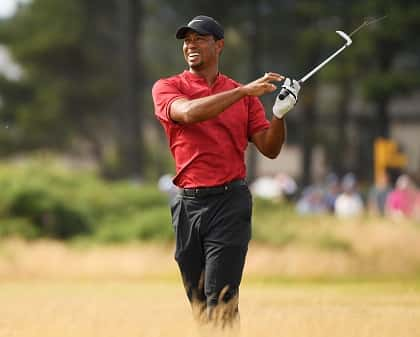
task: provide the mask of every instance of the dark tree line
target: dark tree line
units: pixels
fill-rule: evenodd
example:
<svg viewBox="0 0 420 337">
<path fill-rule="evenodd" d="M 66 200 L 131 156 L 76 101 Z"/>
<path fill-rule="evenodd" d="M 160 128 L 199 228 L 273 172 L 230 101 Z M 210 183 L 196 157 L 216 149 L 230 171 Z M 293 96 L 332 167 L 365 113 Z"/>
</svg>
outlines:
<svg viewBox="0 0 420 337">
<path fill-rule="evenodd" d="M 7 46 L 24 73 L 18 81 L 0 76 L 0 119 L 10 125 L 9 130 L 0 130 L 0 151 L 3 155 L 46 148 L 62 152 L 78 152 L 95 159 L 105 176 L 141 178 L 168 170 L 168 153 L 160 125 L 154 120 L 150 89 L 156 79 L 182 71 L 185 67 L 180 44 L 174 37 L 175 28 L 196 15 L 203 14 L 213 16 L 224 24 L 226 32 L 226 49 L 223 54 L 221 71 L 242 82 L 252 80 L 268 70 L 275 71 L 298 78 L 322 60 L 342 43 L 334 31 L 338 29 L 350 32 L 369 15 L 388 16 L 383 22 L 370 26 L 356 35 L 352 47 L 306 84 L 302 92 L 298 110 L 288 117 L 289 142 L 299 143 L 303 151 L 302 183 L 310 183 L 313 147 L 321 144 L 327 151 L 327 160 L 331 170 L 341 173 L 349 169 L 358 171 L 357 162 L 342 156 L 350 151 L 357 152 L 356 157 L 369 160 L 369 148 L 375 137 L 389 135 L 390 122 L 389 108 L 393 98 L 407 95 L 419 89 L 419 57 L 420 5 L 415 1 L 388 2 L 383 0 L 314 2 L 306 1 L 245 0 L 233 3 L 224 1 L 122 0 L 86 1 L 34 0 L 20 8 L 14 17 L 0 22 L 0 42 Z M 374 106 L 375 115 L 367 117 L 374 130 L 364 138 L 368 143 L 355 148 L 349 138 L 349 127 L 352 123 L 352 105 L 355 99 Z M 250 150 L 249 168 L 251 176 L 255 173 L 255 157 Z M 274 95 L 262 98 L 269 114 Z M 331 95 L 323 95 L 325 88 L 330 88 Z M 364 109 L 358 115 L 365 116 Z"/>
</svg>

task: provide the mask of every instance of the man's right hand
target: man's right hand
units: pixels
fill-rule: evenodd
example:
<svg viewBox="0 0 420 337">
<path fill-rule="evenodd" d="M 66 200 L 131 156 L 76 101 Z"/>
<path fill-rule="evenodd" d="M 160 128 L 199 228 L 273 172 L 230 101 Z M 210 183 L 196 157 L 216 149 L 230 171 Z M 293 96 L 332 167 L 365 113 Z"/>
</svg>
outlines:
<svg viewBox="0 0 420 337">
<path fill-rule="evenodd" d="M 181 98 L 174 101 L 171 105 L 169 115 L 172 120 L 179 123 L 186 124 L 201 122 L 215 117 L 225 110 L 229 106 L 246 96 L 260 96 L 274 91 L 278 88 L 270 82 L 280 82 L 285 78 L 278 73 L 266 73 L 265 75 L 258 79 L 243 86 L 238 87 L 209 96 L 192 99 Z"/>
<path fill-rule="evenodd" d="M 268 93 L 274 92 L 278 87 L 271 82 L 280 82 L 284 80 L 283 76 L 277 73 L 269 72 L 270 73 L 265 73 L 265 75 L 243 86 L 242 89 L 246 95 L 253 96 L 261 96 Z"/>
</svg>

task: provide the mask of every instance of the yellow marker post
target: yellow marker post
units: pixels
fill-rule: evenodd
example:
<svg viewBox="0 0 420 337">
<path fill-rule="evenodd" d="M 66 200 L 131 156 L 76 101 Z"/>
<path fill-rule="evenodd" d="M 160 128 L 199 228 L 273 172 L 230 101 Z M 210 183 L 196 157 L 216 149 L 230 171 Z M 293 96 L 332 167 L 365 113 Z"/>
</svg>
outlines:
<svg viewBox="0 0 420 337">
<path fill-rule="evenodd" d="M 379 138 L 375 140 L 374 147 L 374 158 L 375 180 L 377 184 L 385 178 L 386 170 L 388 168 L 403 168 L 407 166 L 408 160 L 406 155 L 402 153 L 398 152 L 398 148 L 396 143 L 392 140 L 383 138 Z"/>
</svg>

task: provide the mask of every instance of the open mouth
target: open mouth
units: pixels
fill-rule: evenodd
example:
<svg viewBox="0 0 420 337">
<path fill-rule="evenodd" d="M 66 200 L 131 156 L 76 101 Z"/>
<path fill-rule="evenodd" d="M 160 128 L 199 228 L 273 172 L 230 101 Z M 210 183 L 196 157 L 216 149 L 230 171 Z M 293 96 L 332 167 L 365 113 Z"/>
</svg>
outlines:
<svg viewBox="0 0 420 337">
<path fill-rule="evenodd" d="M 195 53 L 189 53 L 188 56 L 188 60 L 193 61 L 200 57 L 200 54 L 198 53 L 193 52 Z"/>
</svg>

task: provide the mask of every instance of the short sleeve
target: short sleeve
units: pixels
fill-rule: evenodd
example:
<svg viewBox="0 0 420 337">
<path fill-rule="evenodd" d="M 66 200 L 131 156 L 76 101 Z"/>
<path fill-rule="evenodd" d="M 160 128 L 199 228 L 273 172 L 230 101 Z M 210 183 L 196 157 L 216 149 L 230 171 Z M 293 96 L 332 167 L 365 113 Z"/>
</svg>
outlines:
<svg viewBox="0 0 420 337">
<path fill-rule="evenodd" d="M 168 122 L 172 121 L 169 114 L 171 104 L 176 100 L 180 98 L 188 98 L 185 94 L 181 92 L 176 83 L 167 79 L 159 79 L 154 85 L 152 89 L 152 95 L 154 104 L 155 114 L 159 120 L 163 121 Z"/>
<path fill-rule="evenodd" d="M 250 139 L 252 135 L 256 133 L 265 129 L 269 128 L 270 122 L 266 119 L 265 114 L 265 110 L 259 98 L 254 96 L 248 96 L 249 100 L 248 104 L 249 108 L 248 127 L 248 138 Z"/>
</svg>

